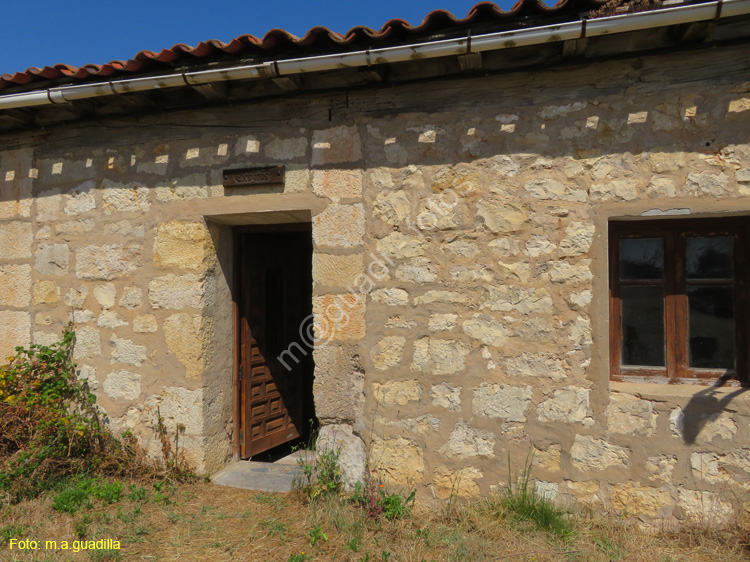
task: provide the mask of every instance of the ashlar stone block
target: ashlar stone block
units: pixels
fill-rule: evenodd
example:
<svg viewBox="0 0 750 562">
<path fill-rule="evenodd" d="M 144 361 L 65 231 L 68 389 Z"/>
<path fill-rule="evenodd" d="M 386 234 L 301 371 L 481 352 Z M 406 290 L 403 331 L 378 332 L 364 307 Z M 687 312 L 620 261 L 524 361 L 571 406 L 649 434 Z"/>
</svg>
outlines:
<svg viewBox="0 0 750 562">
<path fill-rule="evenodd" d="M 28 306 L 31 302 L 31 265 L 21 264 L 23 265 L 4 265 L 0 266 L 0 306 L 6 306 L 22 308 Z"/>
<path fill-rule="evenodd" d="M 31 258 L 33 239 L 31 222 L 14 221 L 0 225 L 0 259 L 7 260 Z"/>
</svg>

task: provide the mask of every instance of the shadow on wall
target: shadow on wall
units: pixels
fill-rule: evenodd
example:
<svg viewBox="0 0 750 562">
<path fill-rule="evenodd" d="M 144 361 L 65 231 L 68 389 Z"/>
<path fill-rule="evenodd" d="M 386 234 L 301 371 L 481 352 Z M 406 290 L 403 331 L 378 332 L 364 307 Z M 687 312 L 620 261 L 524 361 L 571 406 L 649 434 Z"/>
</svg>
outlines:
<svg viewBox="0 0 750 562">
<path fill-rule="evenodd" d="M 707 423 L 717 418 L 728 406 L 733 399 L 750 389 L 749 387 L 739 388 L 735 391 L 728 394 L 722 394 L 720 399 L 717 389 L 726 383 L 721 378 L 714 386 L 703 389 L 693 395 L 682 411 L 681 418 L 678 423 L 678 428 L 686 444 L 694 444 L 698 436 Z"/>
</svg>

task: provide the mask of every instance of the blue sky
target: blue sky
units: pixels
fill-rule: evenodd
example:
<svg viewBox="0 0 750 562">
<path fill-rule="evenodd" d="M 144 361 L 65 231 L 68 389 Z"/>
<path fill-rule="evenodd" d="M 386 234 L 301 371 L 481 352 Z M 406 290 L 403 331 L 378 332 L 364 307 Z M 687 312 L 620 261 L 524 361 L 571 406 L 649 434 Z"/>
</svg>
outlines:
<svg viewBox="0 0 750 562">
<path fill-rule="evenodd" d="M 141 50 L 160 50 L 178 43 L 193 45 L 202 40 L 215 39 L 226 41 L 245 33 L 261 36 L 270 29 L 279 27 L 301 37 L 308 28 L 321 25 L 342 33 L 356 25 L 380 28 L 387 20 L 398 17 L 417 25 L 430 10 L 445 9 L 462 18 L 478 0 L 263 0 L 150 0 L 70 0 L 66 2 L 46 0 L 4 0 L 2 8 L 2 31 L 0 35 L 0 74 L 22 71 L 31 66 L 41 67 L 58 63 L 65 63 L 77 66 L 88 63 L 103 63 L 115 59 L 128 59 Z M 504 9 L 510 9 L 514 0 L 499 0 L 498 4 Z"/>
</svg>

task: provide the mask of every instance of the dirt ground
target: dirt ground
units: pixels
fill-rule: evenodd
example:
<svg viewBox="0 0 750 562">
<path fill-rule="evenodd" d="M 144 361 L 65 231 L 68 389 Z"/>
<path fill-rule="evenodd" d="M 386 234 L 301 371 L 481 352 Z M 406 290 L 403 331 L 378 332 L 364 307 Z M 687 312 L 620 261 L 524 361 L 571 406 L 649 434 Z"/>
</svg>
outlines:
<svg viewBox="0 0 750 562">
<path fill-rule="evenodd" d="M 3 562 L 80 561 L 106 561 L 111 560 L 197 562 L 251 561 L 255 562 L 350 561 L 382 562 L 485 561 L 529 562 L 558 561 L 583 562 L 729 562 L 750 560 L 750 551 L 741 532 L 736 530 L 712 533 L 696 528 L 670 533 L 641 531 L 637 525 L 613 519 L 574 517 L 572 536 L 562 540 L 527 523 L 514 521 L 479 501 L 392 521 L 379 517 L 368 517 L 362 508 L 340 499 L 310 502 L 298 493 L 278 494 L 247 491 L 203 483 L 168 485 L 158 491 L 149 483 L 136 483 L 126 487 L 130 495 L 105 506 L 98 500 L 71 515 L 53 509 L 53 494 L 0 509 L 0 558 Z M 14 540 L 37 541 L 37 549 L 21 550 Z M 94 549 L 73 550 L 92 540 Z M 119 548 L 101 548 L 113 546 L 119 540 Z"/>
</svg>

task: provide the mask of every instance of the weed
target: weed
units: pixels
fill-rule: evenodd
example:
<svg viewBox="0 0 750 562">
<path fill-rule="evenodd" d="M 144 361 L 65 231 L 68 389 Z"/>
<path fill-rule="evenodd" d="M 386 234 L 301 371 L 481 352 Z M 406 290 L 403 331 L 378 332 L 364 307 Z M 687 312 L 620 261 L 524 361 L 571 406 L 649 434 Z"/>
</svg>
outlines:
<svg viewBox="0 0 750 562">
<path fill-rule="evenodd" d="M 273 518 L 262 521 L 261 524 L 263 526 L 267 529 L 270 536 L 284 536 L 287 531 L 287 525 L 278 518 Z"/>
<path fill-rule="evenodd" d="M 412 491 L 408 496 L 404 496 L 398 493 L 387 493 L 384 488 L 383 484 L 376 485 L 370 478 L 363 484 L 358 481 L 355 485 L 355 489 L 349 500 L 364 507 L 368 517 L 375 517 L 382 514 L 386 519 L 391 520 L 400 519 L 405 517 L 410 514 L 411 506 L 408 504 L 413 504 L 415 497 L 415 491 Z"/>
<path fill-rule="evenodd" d="M 318 524 L 312 529 L 308 533 L 311 546 L 315 546 L 316 543 L 320 541 L 328 541 L 328 536 L 324 533 L 320 524 Z"/>
<path fill-rule="evenodd" d="M 70 486 L 54 496 L 52 507 L 57 511 L 73 514 L 82 509 L 86 509 L 92 506 L 91 497 L 91 489 L 92 483 L 90 478 L 83 477 L 73 481 Z"/>
<path fill-rule="evenodd" d="M 312 557 L 303 552 L 300 554 L 294 554 L 289 556 L 288 562 L 305 562 L 312 559 Z"/>
<path fill-rule="evenodd" d="M 129 501 L 134 502 L 144 502 L 148 500 L 148 494 L 145 488 L 135 484 L 129 485 L 129 492 L 127 497 Z"/>
<path fill-rule="evenodd" d="M 286 505 L 282 497 L 277 494 L 261 492 L 253 497 L 253 501 L 255 501 L 258 503 L 266 505 L 271 505 L 275 510 Z"/>
<path fill-rule="evenodd" d="M 10 524 L 0 527 L 0 540 L 3 544 L 7 544 L 11 538 L 23 538 L 27 527 L 23 525 L 15 524 Z"/>
<path fill-rule="evenodd" d="M 311 499 L 317 499 L 324 496 L 338 493 L 342 487 L 341 476 L 341 471 L 339 464 L 340 450 L 324 450 L 318 452 L 317 460 L 313 462 L 303 457 L 297 459 L 298 465 L 302 470 L 301 480 L 295 482 L 295 486 L 300 489 Z"/>
<path fill-rule="evenodd" d="M 92 496 L 100 500 L 106 505 L 119 502 L 123 493 L 123 485 L 118 482 L 109 483 L 102 481 L 95 481 L 92 483 L 91 494 Z"/>
<path fill-rule="evenodd" d="M 345 547 L 353 552 L 358 552 L 361 546 L 362 539 L 358 536 L 353 536 L 348 539 Z"/>
<path fill-rule="evenodd" d="M 614 543 L 607 537 L 594 537 L 592 541 L 608 558 L 608 562 L 615 562 L 625 556 L 625 553 L 620 545 L 615 542 Z"/>
<path fill-rule="evenodd" d="M 533 454 L 527 458 L 526 466 L 521 470 L 517 483 L 513 484 L 512 474 L 509 474 L 509 483 L 500 499 L 500 504 L 507 514 L 518 520 L 528 521 L 534 524 L 540 529 L 548 532 L 564 540 L 569 540 L 573 534 L 572 525 L 568 514 L 545 497 L 537 494 L 533 485 L 530 481 L 531 469 Z"/>
<path fill-rule="evenodd" d="M 393 554 L 391 552 L 386 550 L 382 550 L 381 553 L 381 560 L 384 562 L 388 562 Z"/>
<path fill-rule="evenodd" d="M 85 539 L 88 534 L 88 527 L 91 522 L 91 517 L 89 514 L 85 514 L 79 519 L 75 521 L 74 526 L 74 530 L 79 539 Z"/>
</svg>

